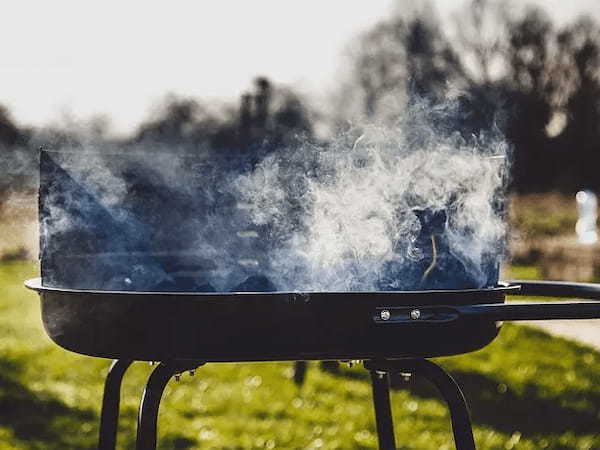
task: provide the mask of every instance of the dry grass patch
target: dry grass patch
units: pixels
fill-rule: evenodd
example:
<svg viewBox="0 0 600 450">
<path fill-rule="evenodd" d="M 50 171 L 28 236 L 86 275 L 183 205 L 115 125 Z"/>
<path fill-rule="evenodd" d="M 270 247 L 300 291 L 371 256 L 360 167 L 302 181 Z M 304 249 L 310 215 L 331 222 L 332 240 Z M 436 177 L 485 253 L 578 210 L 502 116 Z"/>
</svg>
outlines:
<svg viewBox="0 0 600 450">
<path fill-rule="evenodd" d="M 26 193 L 14 194 L 4 201 L 0 208 L 0 259 L 32 259 L 37 257 L 38 249 L 37 195 L 33 193 L 30 192 Z"/>
</svg>

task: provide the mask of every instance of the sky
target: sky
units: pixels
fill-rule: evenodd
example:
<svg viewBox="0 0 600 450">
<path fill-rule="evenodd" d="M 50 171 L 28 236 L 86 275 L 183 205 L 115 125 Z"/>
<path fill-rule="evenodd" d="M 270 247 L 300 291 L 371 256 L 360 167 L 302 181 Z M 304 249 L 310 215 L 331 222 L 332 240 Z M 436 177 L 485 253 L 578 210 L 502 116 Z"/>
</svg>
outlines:
<svg viewBox="0 0 600 450">
<path fill-rule="evenodd" d="M 28 127 L 59 122 L 66 117 L 75 120 L 86 120 L 96 115 L 105 115 L 110 118 L 112 131 L 117 134 L 128 134 L 167 93 L 210 99 L 234 99 L 250 86 L 255 75 L 266 75 L 275 82 L 287 84 L 314 95 L 322 95 L 334 88 L 336 76 L 343 69 L 341 55 L 353 37 L 390 13 L 395 0 L 252 0 L 187 1 L 119 0 L 86 1 L 70 0 L 21 0 L 14 2 L 0 0 L 0 40 L 3 44 L 0 60 L 0 103 L 8 107 L 16 121 Z M 600 0 L 537 0 L 558 23 L 565 22 L 582 12 L 600 17 Z M 433 2 L 443 20 L 462 5 L 463 1 L 439 0 Z"/>
</svg>

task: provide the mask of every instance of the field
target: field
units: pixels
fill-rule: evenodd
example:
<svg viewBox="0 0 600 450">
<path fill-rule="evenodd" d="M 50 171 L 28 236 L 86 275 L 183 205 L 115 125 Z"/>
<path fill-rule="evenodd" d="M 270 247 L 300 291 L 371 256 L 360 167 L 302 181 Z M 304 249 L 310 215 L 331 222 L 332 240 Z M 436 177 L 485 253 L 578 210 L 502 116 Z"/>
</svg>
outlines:
<svg viewBox="0 0 600 450">
<path fill-rule="evenodd" d="M 360 367 L 344 368 L 337 374 L 325 372 L 312 362 L 302 389 L 292 384 L 292 363 L 211 364 L 199 369 L 195 377 L 184 376 L 179 383 L 172 381 L 167 388 L 161 410 L 159 429 L 159 449 L 215 448 L 358 449 L 377 448 L 368 372 Z M 525 327 L 507 324 L 494 342 L 483 350 L 464 356 L 437 360 L 461 383 L 471 407 L 477 445 L 481 449 L 583 449 L 600 448 L 600 354 L 591 349 Z M 42 328 L 36 295 L 23 289 L 22 281 L 37 274 L 37 266 L 30 262 L 11 262 L 0 265 L 0 334 L 0 449 L 93 449 L 96 443 L 102 384 L 110 361 L 76 355 L 61 349 L 49 341 Z M 394 379 L 393 401 L 397 440 L 401 449 L 453 448 L 447 410 L 431 387 L 419 380 L 408 383 Z M 146 363 L 135 363 L 125 379 L 121 426 L 119 436 L 120 448 L 132 448 L 137 408 L 144 381 L 152 369 Z"/>
<path fill-rule="evenodd" d="M 36 258 L 38 250 L 37 197 L 31 193 L 25 193 L 23 194 L 14 194 L 0 203 L 0 260 L 6 260 Z"/>
<path fill-rule="evenodd" d="M 531 194 L 512 197 L 510 203 L 510 221 L 513 229 L 518 231 L 524 239 L 532 239 L 572 234 L 575 234 L 575 225 L 577 221 L 577 212 L 574 198 L 556 193 L 547 193 L 543 194 Z"/>
</svg>

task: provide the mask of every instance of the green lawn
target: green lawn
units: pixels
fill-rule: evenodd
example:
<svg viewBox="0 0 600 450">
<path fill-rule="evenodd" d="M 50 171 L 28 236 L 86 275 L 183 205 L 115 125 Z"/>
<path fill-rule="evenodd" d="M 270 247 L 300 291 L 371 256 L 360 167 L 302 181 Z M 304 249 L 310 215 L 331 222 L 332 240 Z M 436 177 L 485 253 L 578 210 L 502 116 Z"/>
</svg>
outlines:
<svg viewBox="0 0 600 450">
<path fill-rule="evenodd" d="M 200 369 L 194 378 L 185 375 L 180 383 L 172 381 L 167 388 L 161 410 L 159 430 L 159 449 L 208 448 L 315 448 L 332 449 L 377 448 L 370 389 L 366 371 L 359 367 L 345 368 L 338 374 L 325 373 L 313 363 L 302 388 L 296 388 L 291 380 L 291 363 L 211 364 Z M 471 406 L 477 444 L 480 449 L 516 448 L 521 449 L 583 449 L 600 448 L 600 354 L 588 348 L 549 336 L 539 331 L 509 324 L 505 326 L 499 338 L 485 349 L 468 355 L 438 360 L 460 381 Z M 49 342 L 42 328 L 36 295 L 22 288 L 22 280 L 37 275 L 33 263 L 18 262 L 0 265 L 0 334 L 0 449 L 92 449 L 96 444 L 102 384 L 110 361 L 74 355 Z M 431 387 L 419 380 L 407 384 L 396 379 L 393 400 L 397 439 L 400 447 L 415 449 L 452 448 L 447 410 Z M 123 448 L 132 448 L 137 407 L 144 382 L 151 369 L 146 363 L 135 363 L 125 380 L 119 441 Z"/>
</svg>

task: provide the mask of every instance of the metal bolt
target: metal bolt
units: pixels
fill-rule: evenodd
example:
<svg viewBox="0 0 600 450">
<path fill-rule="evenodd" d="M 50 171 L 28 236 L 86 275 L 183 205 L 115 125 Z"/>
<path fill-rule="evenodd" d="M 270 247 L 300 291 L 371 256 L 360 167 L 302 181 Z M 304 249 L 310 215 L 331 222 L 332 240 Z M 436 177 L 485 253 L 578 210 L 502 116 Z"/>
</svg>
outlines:
<svg viewBox="0 0 600 450">
<path fill-rule="evenodd" d="M 410 314 L 411 319 L 416 320 L 420 319 L 421 313 L 419 309 L 415 309 L 411 311 Z"/>
<path fill-rule="evenodd" d="M 179 373 L 174 375 L 175 381 L 179 382 L 180 380 L 181 374 Z"/>
<path fill-rule="evenodd" d="M 407 372 L 402 372 L 398 374 L 402 377 L 403 381 L 408 382 L 410 381 L 412 374 Z"/>
<path fill-rule="evenodd" d="M 386 321 L 390 319 L 391 315 L 389 310 L 383 310 L 380 312 L 380 316 L 382 320 Z"/>
<path fill-rule="evenodd" d="M 383 379 L 387 374 L 386 372 L 382 371 L 376 371 L 376 374 L 379 379 Z"/>
</svg>

